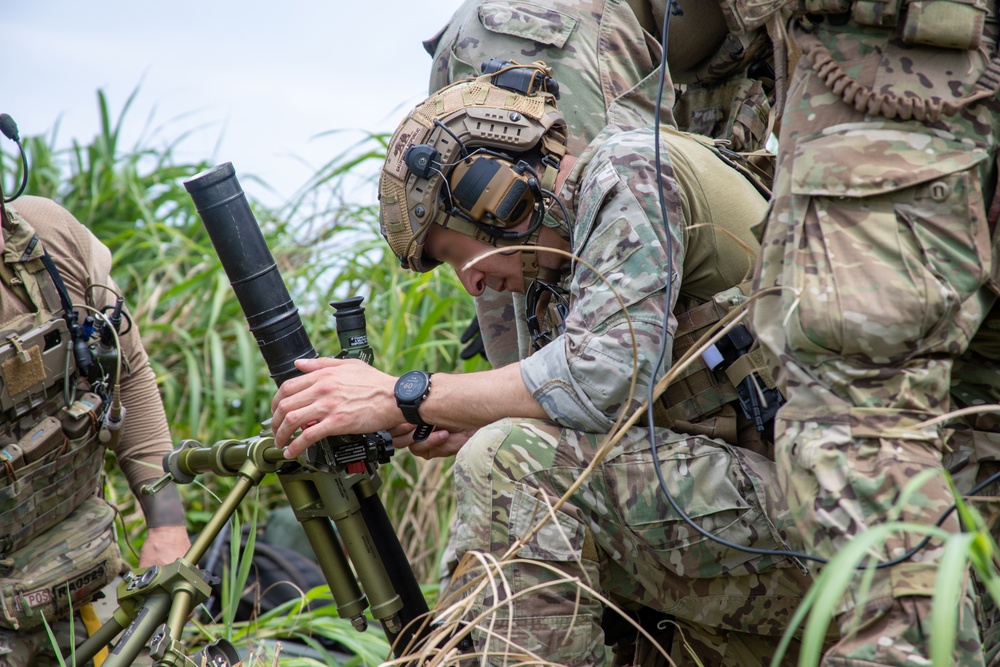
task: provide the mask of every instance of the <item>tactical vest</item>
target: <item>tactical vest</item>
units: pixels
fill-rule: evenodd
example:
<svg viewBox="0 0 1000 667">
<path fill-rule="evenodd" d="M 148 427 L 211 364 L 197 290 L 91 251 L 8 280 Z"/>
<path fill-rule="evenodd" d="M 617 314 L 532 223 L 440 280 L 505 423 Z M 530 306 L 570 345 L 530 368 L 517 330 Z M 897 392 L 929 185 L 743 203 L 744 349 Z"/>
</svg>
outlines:
<svg viewBox="0 0 1000 667">
<path fill-rule="evenodd" d="M 86 601 L 117 575 L 121 562 L 113 529 L 114 509 L 97 497 L 105 451 L 97 437 L 102 401 L 77 374 L 67 323 L 56 314 L 63 311 L 53 279 L 43 263 L 44 251 L 35 232 L 15 214 L 14 230 L 7 239 L 4 256 L 18 255 L 17 262 L 0 262 L 0 279 L 19 299 L 35 311 L 0 324 L 0 609 L 0 626 L 24 630 L 41 624 L 41 610 L 51 621 L 70 606 Z"/>
<path fill-rule="evenodd" d="M 752 450 L 773 460 L 773 438 L 771 431 L 774 414 L 783 400 L 749 325 L 742 325 L 736 336 L 729 335 L 704 354 L 695 358 L 673 382 L 666 387 L 654 409 L 654 421 L 657 426 L 691 434 L 719 438 L 731 444 Z M 673 342 L 672 359 L 679 360 L 703 338 L 721 329 L 720 321 L 733 310 L 745 304 L 751 290 L 748 282 L 719 293 L 707 301 L 684 297 L 679 299 L 673 311 L 678 323 Z M 568 305 L 543 298 L 528 319 L 535 318 L 538 330 L 556 332 L 568 311 Z M 549 335 L 535 338 L 542 346 L 555 336 Z M 713 358 L 711 351 L 727 350 Z"/>
<path fill-rule="evenodd" d="M 671 384 L 666 387 L 654 412 L 658 424 L 682 432 L 719 438 L 727 442 L 756 452 L 773 460 L 773 416 L 783 400 L 749 324 L 745 324 L 704 353 L 697 356 Z M 702 339 L 719 330 L 721 320 L 732 311 L 745 304 L 751 291 L 748 282 L 717 294 L 707 302 L 681 297 L 674 310 L 678 323 L 672 350 L 674 362 L 678 361 Z M 726 347 L 727 351 L 723 358 L 712 353 Z"/>
<path fill-rule="evenodd" d="M 894 119 L 934 122 L 942 116 L 949 116 L 978 101 L 991 98 L 1000 90 L 1000 57 L 995 53 L 965 96 L 957 100 L 945 100 L 897 95 L 891 91 L 875 90 L 858 82 L 836 60 L 829 50 L 810 30 L 815 23 L 827 20 L 840 24 L 850 23 L 868 28 L 883 28 L 905 44 L 949 49 L 976 50 L 984 44 L 984 39 L 995 40 L 996 28 L 988 29 L 998 19 L 997 0 L 765 0 L 721 0 L 727 23 L 735 35 L 750 35 L 764 27 L 769 31 L 774 48 L 776 91 L 779 101 L 783 100 L 784 81 L 799 56 L 806 58 L 831 91 L 853 107 L 870 115 Z M 791 54 L 787 50 L 789 41 L 784 31 L 785 20 L 794 14 L 806 29 Z"/>
<path fill-rule="evenodd" d="M 995 18 L 995 4 L 984 0 L 798 0 L 797 12 L 807 14 L 837 14 L 857 25 L 898 29 L 902 41 L 907 44 L 969 50 L 979 48 L 988 14 Z"/>
</svg>

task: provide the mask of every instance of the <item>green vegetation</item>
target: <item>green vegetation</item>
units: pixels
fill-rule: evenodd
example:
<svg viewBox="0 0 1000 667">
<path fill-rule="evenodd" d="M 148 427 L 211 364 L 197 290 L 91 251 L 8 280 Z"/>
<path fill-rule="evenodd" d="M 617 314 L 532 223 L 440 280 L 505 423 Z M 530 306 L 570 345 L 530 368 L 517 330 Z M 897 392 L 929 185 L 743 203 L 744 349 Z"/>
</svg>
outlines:
<svg viewBox="0 0 1000 667">
<path fill-rule="evenodd" d="M 269 418 L 274 386 L 204 228 L 181 182 L 213 164 L 180 162 L 173 157 L 184 135 L 155 147 L 151 138 L 127 148 L 120 139 L 135 92 L 118 115 L 113 115 L 103 93 L 98 93 L 101 127 L 91 142 L 57 151 L 52 137 L 24 137 L 30 167 L 27 194 L 51 197 L 70 210 L 113 250 L 116 280 L 139 327 L 158 379 L 175 443 L 191 437 L 205 444 L 257 435 L 261 420 Z M 377 206 L 345 202 L 339 189 L 344 176 L 382 159 L 386 137 L 372 134 L 348 153 L 334 158 L 284 207 L 272 210 L 251 199 L 252 206 L 313 343 L 322 356 L 339 352 L 330 301 L 363 294 L 377 367 L 396 376 L 412 368 L 450 371 L 482 369 L 485 362 L 459 360 L 459 337 L 473 314 L 472 303 L 451 271 L 419 275 L 402 271 L 378 234 Z M 427 462 L 403 452 L 381 470 L 384 502 L 421 582 L 436 583 L 438 558 L 449 530 L 453 509 L 448 462 Z M 333 638 L 372 665 L 387 654 L 378 629 L 359 635 L 330 611 L 313 613 L 301 620 L 293 606 L 274 611 L 251 627 L 235 627 L 231 632 L 236 642 L 285 636 L 304 637 L 311 632 Z M 192 533 L 198 531 L 228 489 L 229 481 L 205 478 L 181 489 Z M 144 535 L 139 510 L 110 463 L 108 492 L 126 516 L 128 540 L 138 547 Z M 259 506 L 243 503 L 241 520 L 248 524 L 284 502 L 273 476 L 260 485 Z M 19 167 L 16 149 L 2 151 L 5 182 L 12 183 Z M 196 634 L 224 636 L 231 630 L 204 626 Z M 255 177 L 236 169 L 244 186 Z"/>
</svg>

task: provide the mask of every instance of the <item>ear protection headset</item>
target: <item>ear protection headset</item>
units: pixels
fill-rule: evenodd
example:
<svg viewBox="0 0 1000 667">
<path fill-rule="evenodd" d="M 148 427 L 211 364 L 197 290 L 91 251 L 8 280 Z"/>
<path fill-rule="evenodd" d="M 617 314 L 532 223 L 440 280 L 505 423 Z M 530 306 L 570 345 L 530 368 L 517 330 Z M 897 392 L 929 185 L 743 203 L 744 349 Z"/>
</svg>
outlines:
<svg viewBox="0 0 1000 667">
<path fill-rule="evenodd" d="M 514 162 L 506 156 L 481 149 L 477 154 L 466 157 L 455 165 L 448 176 L 447 187 L 441 190 L 446 200 L 446 213 L 463 217 L 494 238 L 511 239 L 521 238 L 527 234 L 504 231 L 521 222 L 528 211 L 541 205 L 543 195 L 535 171 L 524 161 Z M 434 148 L 426 144 L 418 144 L 408 148 L 403 160 L 413 173 L 422 178 L 429 178 L 436 170 L 440 170 L 440 156 Z"/>
<path fill-rule="evenodd" d="M 555 105 L 554 83 L 544 62 L 527 65 L 499 61 L 485 68 L 489 73 L 448 86 L 421 103 L 403 120 L 389 142 L 379 184 L 381 232 L 404 267 L 419 271 L 431 270 L 439 262 L 423 254 L 424 238 L 434 224 L 445 227 L 494 245 L 503 244 L 534 245 L 565 149 L 566 124 Z M 529 152 L 542 158 L 538 169 L 516 156 Z M 534 272 L 533 252 L 521 251 L 528 275 Z M 529 220 L 526 231 L 522 222 Z"/>
</svg>

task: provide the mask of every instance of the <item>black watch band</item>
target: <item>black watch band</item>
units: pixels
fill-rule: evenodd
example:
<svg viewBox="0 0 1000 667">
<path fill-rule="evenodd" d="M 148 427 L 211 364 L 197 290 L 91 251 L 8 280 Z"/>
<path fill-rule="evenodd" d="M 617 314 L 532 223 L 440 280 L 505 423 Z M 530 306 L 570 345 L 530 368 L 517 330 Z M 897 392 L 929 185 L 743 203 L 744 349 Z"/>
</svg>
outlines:
<svg viewBox="0 0 1000 667">
<path fill-rule="evenodd" d="M 413 370 L 403 374 L 397 381 L 394 389 L 394 393 L 397 404 L 407 422 L 417 426 L 413 434 L 415 443 L 425 440 L 433 430 L 434 426 L 425 422 L 419 415 L 419 407 L 428 395 L 431 383 L 430 378 L 432 374 L 422 371 Z"/>
</svg>

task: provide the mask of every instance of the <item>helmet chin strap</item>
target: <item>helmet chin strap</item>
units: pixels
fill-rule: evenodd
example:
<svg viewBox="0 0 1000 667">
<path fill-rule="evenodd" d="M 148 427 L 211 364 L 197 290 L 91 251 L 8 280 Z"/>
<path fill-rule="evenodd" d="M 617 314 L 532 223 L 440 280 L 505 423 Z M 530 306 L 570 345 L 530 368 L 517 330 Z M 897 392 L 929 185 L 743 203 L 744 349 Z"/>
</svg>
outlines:
<svg viewBox="0 0 1000 667">
<path fill-rule="evenodd" d="M 524 283 L 525 287 L 535 280 L 543 269 L 539 267 L 537 253 L 537 243 L 541 228 L 540 226 L 531 235 L 522 241 L 522 244 L 531 247 L 520 251 L 521 257 L 522 273 L 524 277 Z"/>
<path fill-rule="evenodd" d="M 538 266 L 536 245 L 542 228 L 541 224 L 529 236 L 515 240 L 505 240 L 492 236 L 472 223 L 455 216 L 448 216 L 443 222 L 442 226 L 454 230 L 471 237 L 478 241 L 498 248 L 506 245 L 529 246 L 519 250 L 521 258 L 522 271 L 526 285 L 542 274 L 548 275 L 551 271 Z"/>
</svg>

